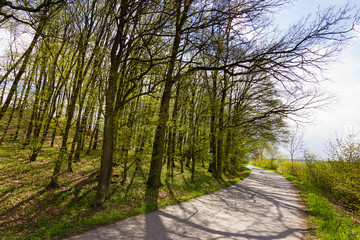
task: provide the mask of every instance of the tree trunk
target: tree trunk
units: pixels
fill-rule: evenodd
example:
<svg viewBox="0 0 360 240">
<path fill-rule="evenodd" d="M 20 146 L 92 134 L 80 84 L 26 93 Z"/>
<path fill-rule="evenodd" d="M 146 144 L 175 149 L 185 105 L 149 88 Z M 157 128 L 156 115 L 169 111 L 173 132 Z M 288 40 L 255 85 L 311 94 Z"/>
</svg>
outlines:
<svg viewBox="0 0 360 240">
<path fill-rule="evenodd" d="M 39 144 L 35 145 L 32 149 L 32 154 L 30 157 L 30 162 L 31 162 L 35 161 L 42 147 L 45 142 L 52 118 L 56 110 L 56 103 L 58 94 L 60 93 L 59 90 L 54 98 L 51 109 L 49 113 L 49 115 L 45 123 L 43 133 Z"/>
<path fill-rule="evenodd" d="M 94 131 L 94 141 L 92 147 L 93 150 L 96 150 L 97 149 L 99 134 L 100 123 L 102 107 L 102 103 L 103 102 L 99 103 L 99 108 L 96 124 Z"/>
<path fill-rule="evenodd" d="M 17 89 L 17 86 L 22 76 L 26 69 L 26 68 L 31 56 L 31 53 L 36 44 L 38 39 L 40 36 L 45 25 L 45 21 L 43 20 L 42 20 L 38 28 L 30 45 L 24 54 L 24 56 L 25 56 L 19 71 L 16 75 L 12 85 L 9 91 L 5 102 L 0 110 L 0 120 L 2 119 L 13 97 L 13 96 Z"/>
<path fill-rule="evenodd" d="M 103 140 L 103 154 L 101 163 L 100 174 L 98 182 L 97 192 L 96 199 L 96 203 L 101 206 L 105 201 L 108 195 L 108 191 L 109 185 L 111 181 L 112 175 L 112 170 L 113 160 L 112 162 L 113 154 L 113 139 L 114 117 L 112 111 L 108 111 L 105 115 L 104 135 Z M 108 100 L 111 99 L 107 99 L 107 108 L 109 108 Z M 109 97 L 115 97 L 115 95 L 111 95 Z"/>
<path fill-rule="evenodd" d="M 209 166 L 208 172 L 212 173 L 212 176 L 216 178 L 218 173 L 217 166 L 217 155 L 218 157 L 217 150 L 217 99 L 217 74 L 215 71 L 215 76 L 213 76 L 213 82 L 211 94 L 211 107 L 210 128 L 210 152 L 212 156 L 212 161 Z"/>
<path fill-rule="evenodd" d="M 48 188 L 55 188 L 59 187 L 58 182 L 57 183 L 60 172 L 60 169 L 63 161 L 67 154 L 67 144 L 69 136 L 70 129 L 72 124 L 72 120 L 75 112 L 76 103 L 79 95 L 80 90 L 83 80 L 82 76 L 80 76 L 80 72 L 82 67 L 82 65 L 80 62 L 77 70 L 77 74 L 75 74 L 74 81 L 75 81 L 72 95 L 71 96 L 69 104 L 67 107 L 66 120 L 65 130 L 64 130 L 60 152 L 57 159 L 56 160 L 54 169 Z"/>
<path fill-rule="evenodd" d="M 175 166 L 174 160 L 175 156 L 175 144 L 177 128 L 178 108 L 178 103 L 180 88 L 180 84 L 178 84 L 176 89 L 176 93 L 174 103 L 174 107 L 172 117 L 173 127 L 170 127 L 169 130 L 169 135 L 168 154 L 168 162 L 167 169 L 168 173 L 171 178 L 173 177 L 173 169 Z"/>
<path fill-rule="evenodd" d="M 81 107 L 80 107 L 78 115 L 76 122 L 75 133 L 72 142 L 70 151 L 68 155 L 68 167 L 67 171 L 69 172 L 73 172 L 72 165 L 73 161 L 73 157 L 75 150 L 77 143 L 78 145 L 78 140 L 80 136 L 80 127 L 81 111 Z"/>
<path fill-rule="evenodd" d="M 162 161 L 164 153 L 165 137 L 166 125 L 168 120 L 169 112 L 169 106 L 171 95 L 172 86 L 175 82 L 173 78 L 173 74 L 176 60 L 179 49 L 181 39 L 182 29 L 184 24 L 187 17 L 188 11 L 192 1 L 185 1 L 183 8 L 182 7 L 183 1 L 177 1 L 176 18 L 176 25 L 175 36 L 171 52 L 170 59 L 167 71 L 165 77 L 165 84 L 163 94 L 161 98 L 160 108 L 159 113 L 159 117 L 155 133 L 155 136 L 153 144 L 153 149 L 150 167 L 146 190 L 146 198 L 153 202 L 157 200 L 159 189 L 162 185 L 161 181 L 161 177 Z"/>
<path fill-rule="evenodd" d="M 106 89 L 105 120 L 103 140 L 103 155 L 101 165 L 96 198 L 95 200 L 97 205 L 103 205 L 108 195 L 108 189 L 111 182 L 112 175 L 114 135 L 115 119 L 119 111 L 123 109 L 125 103 L 122 98 L 123 97 L 122 93 L 127 90 L 123 89 L 117 89 L 121 82 L 125 81 L 124 76 L 119 79 L 119 73 L 118 73 L 121 61 L 124 57 L 126 60 L 129 56 L 126 47 L 125 49 L 126 35 L 126 27 L 130 20 L 126 17 L 130 7 L 130 1 L 125 0 L 121 1 L 116 34 L 112 46 L 110 56 L 110 64 L 111 62 L 107 87 Z M 139 18 L 142 13 L 144 0 L 137 3 L 136 9 L 130 9 L 136 11 L 136 17 L 133 19 L 135 26 Z M 122 71 L 126 71 L 125 61 Z"/>
<path fill-rule="evenodd" d="M 34 127 L 34 123 L 36 119 L 36 117 L 38 110 L 40 99 L 40 92 L 42 77 L 40 77 L 36 83 L 35 86 L 35 100 L 32 109 L 32 111 L 29 123 L 27 129 L 27 131 L 25 139 L 23 143 L 23 148 L 29 145 L 31 140 L 31 135 Z"/>
<path fill-rule="evenodd" d="M 157 198 L 159 189 L 162 185 L 161 180 L 161 176 L 162 162 L 164 151 L 165 139 L 166 125 L 168 118 L 168 114 L 169 104 L 171 96 L 171 91 L 173 84 L 172 80 L 168 79 L 168 81 L 166 81 L 164 91 L 161 100 L 159 118 L 155 134 L 153 145 L 153 150 L 148 180 L 147 183 L 147 196 L 150 197 L 149 200 Z M 168 74 L 169 77 L 169 71 Z"/>
<path fill-rule="evenodd" d="M 219 113 L 218 133 L 217 156 L 217 175 L 216 173 L 217 178 L 222 179 L 223 165 L 223 145 L 224 139 L 223 141 L 224 135 L 224 108 L 226 95 L 226 91 L 225 87 L 223 88 L 221 99 Z"/>
<path fill-rule="evenodd" d="M 12 107 L 11 112 L 9 118 L 9 119 L 5 127 L 5 129 L 0 140 L 0 146 L 5 139 L 5 137 L 12 121 L 14 113 L 16 108 L 17 96 L 17 91 L 15 94 L 15 99 L 13 105 L 13 109 Z"/>
</svg>

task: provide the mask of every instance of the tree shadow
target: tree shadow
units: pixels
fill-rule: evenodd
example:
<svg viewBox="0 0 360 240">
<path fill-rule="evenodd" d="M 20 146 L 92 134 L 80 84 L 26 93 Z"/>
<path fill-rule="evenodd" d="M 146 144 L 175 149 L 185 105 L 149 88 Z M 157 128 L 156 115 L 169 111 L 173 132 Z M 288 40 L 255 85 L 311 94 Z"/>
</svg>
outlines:
<svg viewBox="0 0 360 240">
<path fill-rule="evenodd" d="M 145 208 L 146 212 L 145 217 L 145 239 L 163 239 L 165 240 L 170 239 L 167 235 L 166 227 L 165 227 L 160 218 L 158 208 L 158 204 L 157 202 L 159 194 L 159 190 L 149 189 L 147 189 L 146 192 L 145 198 L 146 202 L 146 206 Z"/>
<path fill-rule="evenodd" d="M 35 226 L 40 218 L 50 218 L 55 216 L 58 217 L 66 214 L 66 210 L 77 204 L 86 198 L 90 193 L 94 191 L 94 187 L 80 194 L 80 193 L 84 187 L 88 186 L 96 181 L 96 172 L 93 172 L 86 178 L 77 183 L 73 187 L 64 190 L 58 189 L 48 189 L 45 187 L 23 200 L 17 203 L 13 206 L 0 214 L 0 227 L 15 226 L 23 225 L 24 223 L 30 226 Z M 69 199 L 68 203 L 61 206 L 61 204 L 65 198 Z M 79 177 L 70 182 L 70 184 L 79 180 Z M 69 196 L 73 193 L 73 197 Z"/>
<path fill-rule="evenodd" d="M 167 181 L 165 181 L 165 184 L 168 190 L 170 197 L 172 201 L 172 202 L 176 203 L 180 203 L 181 201 L 177 198 L 176 197 L 173 191 L 171 184 Z"/>
</svg>

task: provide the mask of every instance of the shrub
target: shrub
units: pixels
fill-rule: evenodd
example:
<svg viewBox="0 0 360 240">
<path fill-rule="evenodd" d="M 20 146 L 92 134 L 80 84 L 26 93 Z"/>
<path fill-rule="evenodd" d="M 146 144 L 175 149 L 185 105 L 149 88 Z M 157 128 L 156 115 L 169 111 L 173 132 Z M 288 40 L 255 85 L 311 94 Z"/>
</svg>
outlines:
<svg viewBox="0 0 360 240">
<path fill-rule="evenodd" d="M 283 173 L 289 174 L 297 177 L 301 179 L 304 179 L 304 177 L 306 174 L 305 168 L 304 164 L 299 162 L 295 162 L 284 160 L 282 160 L 279 165 L 279 171 L 281 171 Z"/>
<path fill-rule="evenodd" d="M 265 168 L 275 170 L 279 167 L 279 164 L 275 161 L 277 160 L 272 160 L 266 159 L 262 157 L 257 157 L 259 158 L 255 158 L 252 160 L 252 164 L 258 166 L 262 168 Z"/>
<path fill-rule="evenodd" d="M 314 185 L 321 190 L 321 192 L 333 201 L 339 203 L 346 208 L 355 212 L 360 215 L 360 144 L 357 144 L 352 141 L 348 140 L 343 144 L 339 140 L 337 145 L 333 145 L 333 151 L 328 161 L 319 161 L 316 156 L 310 154 L 306 154 L 305 157 L 306 162 L 294 162 L 286 160 L 270 160 L 260 156 L 252 159 L 252 164 L 259 167 L 268 169 L 277 170 L 283 173 L 292 175 L 308 182 Z"/>
<path fill-rule="evenodd" d="M 346 163 L 339 161 L 308 161 L 304 163 L 286 161 L 282 161 L 280 164 L 279 170 L 284 173 L 292 175 L 311 183 L 321 190 L 324 194 L 334 201 L 340 203 L 347 208 L 356 212 L 359 212 L 360 208 L 360 176 L 359 172 L 360 166 L 354 163 Z"/>
</svg>

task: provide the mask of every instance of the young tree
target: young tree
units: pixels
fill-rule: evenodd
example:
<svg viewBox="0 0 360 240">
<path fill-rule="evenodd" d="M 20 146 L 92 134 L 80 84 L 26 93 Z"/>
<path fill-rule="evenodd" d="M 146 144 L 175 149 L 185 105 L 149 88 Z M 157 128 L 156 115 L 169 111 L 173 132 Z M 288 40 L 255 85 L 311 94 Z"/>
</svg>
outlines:
<svg viewBox="0 0 360 240">
<path fill-rule="evenodd" d="M 82 89 L 84 84 L 88 78 L 88 73 L 95 57 L 102 46 L 106 45 L 107 36 L 104 31 L 108 29 L 107 22 L 107 17 L 103 15 L 97 15 L 97 13 L 101 8 L 97 8 L 98 1 L 89 2 L 87 1 L 78 1 L 71 5 L 67 6 L 64 16 L 65 20 L 71 14 L 74 27 L 74 32 L 77 37 L 73 43 L 75 47 L 73 54 L 75 57 L 75 66 L 73 76 L 71 80 L 70 95 L 66 109 L 66 120 L 59 154 L 55 162 L 54 170 L 49 184 L 48 185 L 49 188 L 58 188 L 58 179 L 60 172 L 62 163 L 68 152 L 67 146 L 73 119 L 75 115 L 77 105 L 80 105 L 79 100 L 81 99 Z M 81 9 L 81 12 L 76 10 Z M 83 15 L 85 18 L 83 21 Z"/>
<path fill-rule="evenodd" d="M 19 83 L 22 77 L 26 70 L 26 68 L 30 60 L 31 54 L 37 43 L 39 38 L 41 37 L 41 35 L 46 23 L 47 16 L 46 15 L 41 17 L 41 20 L 38 25 L 36 29 L 36 31 L 31 42 L 29 46 L 20 59 L 22 59 L 22 63 L 18 72 L 17 72 L 12 85 L 7 95 L 7 97 L 5 101 L 0 110 L 0 120 L 2 119 L 9 106 L 16 91 Z M 1 81 L 7 77 L 8 75 L 14 68 L 11 68 Z M 20 62 L 18 62 L 14 64 L 16 65 Z"/>
<path fill-rule="evenodd" d="M 287 149 L 290 155 L 290 159 L 292 163 L 292 169 L 293 167 L 293 163 L 296 155 L 302 152 L 303 152 L 304 146 L 303 142 L 304 130 L 296 126 L 290 131 L 288 143 L 288 147 Z"/>
</svg>

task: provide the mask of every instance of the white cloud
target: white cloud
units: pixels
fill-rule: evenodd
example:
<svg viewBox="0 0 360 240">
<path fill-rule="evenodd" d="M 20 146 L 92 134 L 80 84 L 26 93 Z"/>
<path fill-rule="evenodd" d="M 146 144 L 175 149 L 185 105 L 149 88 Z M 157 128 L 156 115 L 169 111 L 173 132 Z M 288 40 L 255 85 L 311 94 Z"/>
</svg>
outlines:
<svg viewBox="0 0 360 240">
<path fill-rule="evenodd" d="M 336 135 L 343 136 L 348 135 L 351 131 L 355 132 L 360 131 L 360 56 L 360 39 L 357 39 L 340 57 L 341 62 L 330 65 L 329 70 L 326 75 L 332 81 L 323 83 L 321 86 L 336 94 L 338 101 L 335 102 L 330 106 L 328 111 L 314 111 L 313 114 L 316 120 L 313 124 L 306 125 L 305 144 L 309 149 L 309 150 L 325 157 L 324 151 L 326 148 L 326 143 L 330 140 L 334 140 Z"/>
</svg>

